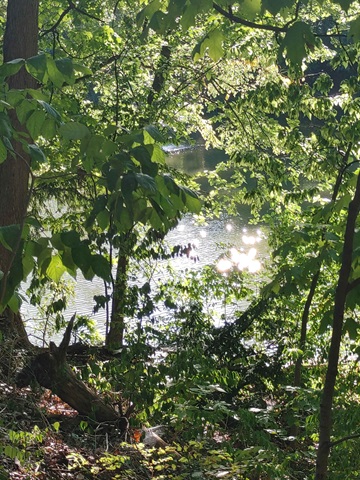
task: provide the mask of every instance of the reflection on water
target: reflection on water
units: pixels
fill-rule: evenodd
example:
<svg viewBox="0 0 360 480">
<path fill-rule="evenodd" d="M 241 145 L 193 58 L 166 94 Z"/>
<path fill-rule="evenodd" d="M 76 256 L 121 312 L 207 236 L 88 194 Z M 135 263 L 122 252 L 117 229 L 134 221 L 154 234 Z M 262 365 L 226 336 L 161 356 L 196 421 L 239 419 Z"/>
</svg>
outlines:
<svg viewBox="0 0 360 480">
<path fill-rule="evenodd" d="M 205 170 L 214 170 L 216 166 L 227 158 L 224 153 L 220 150 L 215 149 L 207 150 L 202 146 L 198 145 L 190 148 L 186 147 L 183 148 L 175 146 L 170 146 L 165 149 L 169 154 L 167 157 L 167 164 L 171 167 L 177 169 L 190 175 L 194 175 Z"/>
<path fill-rule="evenodd" d="M 170 245 L 191 245 L 194 251 L 188 256 L 177 257 L 171 260 L 173 266 L 178 270 L 193 268 L 198 269 L 205 265 L 216 264 L 219 271 L 224 273 L 234 266 L 240 270 L 245 270 L 251 273 L 255 273 L 260 269 L 267 254 L 267 243 L 264 235 L 257 226 L 249 225 L 248 220 L 247 209 L 243 209 L 237 218 L 210 221 L 205 225 L 197 225 L 191 216 L 185 216 L 175 229 L 167 234 L 167 240 Z M 74 287 L 74 299 L 69 305 L 65 313 L 65 318 L 69 319 L 75 313 L 90 316 L 96 320 L 100 333 L 105 334 L 105 310 L 100 310 L 97 314 L 93 313 L 94 295 L 104 295 L 104 286 L 102 280 L 95 278 L 90 283 L 79 275 Z M 168 161 L 169 165 L 192 174 L 208 169 L 213 169 L 218 162 L 224 160 L 224 153 L 217 151 L 207 151 L 203 148 L 182 149 L 170 155 Z M 36 308 L 24 303 L 22 311 L 24 319 L 29 319 L 27 326 L 30 333 L 36 326 L 32 320 L 37 316 Z M 230 252 L 230 255 L 224 256 L 224 252 Z M 54 340 L 60 340 L 61 336 Z M 69 282 L 73 281 L 69 277 Z"/>
</svg>

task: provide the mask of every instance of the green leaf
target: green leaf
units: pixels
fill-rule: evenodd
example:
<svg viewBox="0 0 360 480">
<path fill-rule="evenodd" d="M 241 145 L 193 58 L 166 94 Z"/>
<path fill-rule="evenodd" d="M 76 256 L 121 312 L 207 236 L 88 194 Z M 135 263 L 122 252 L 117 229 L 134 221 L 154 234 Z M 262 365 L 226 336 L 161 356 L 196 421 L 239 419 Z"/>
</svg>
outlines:
<svg viewBox="0 0 360 480">
<path fill-rule="evenodd" d="M 77 73 L 81 74 L 81 76 L 88 76 L 92 75 L 92 73 L 91 69 L 83 65 L 75 63 L 73 63 L 73 67 L 76 74 Z"/>
<path fill-rule="evenodd" d="M 152 138 L 155 142 L 164 143 L 165 143 L 166 139 L 156 127 L 152 125 L 148 125 L 144 127 L 144 129 Z"/>
<path fill-rule="evenodd" d="M 60 236 L 61 241 L 64 245 L 68 247 L 73 248 L 77 247 L 81 245 L 81 241 L 79 233 L 73 230 L 72 231 L 64 232 L 61 233 Z"/>
<path fill-rule="evenodd" d="M 87 271 L 88 271 L 91 266 L 92 262 L 92 258 L 91 253 L 89 248 L 86 244 L 82 244 L 78 246 L 71 249 L 71 252 L 74 263 L 81 269 L 83 273 Z"/>
<path fill-rule="evenodd" d="M 106 281 L 110 281 L 111 279 L 111 268 L 109 263 L 107 259 L 101 255 L 97 254 L 92 256 L 92 261 L 91 265 L 92 269 L 96 275 Z"/>
<path fill-rule="evenodd" d="M 52 257 L 50 262 L 46 270 L 46 273 L 48 277 L 56 283 L 58 283 L 65 272 L 66 268 L 63 263 L 61 257 L 58 255 L 56 255 Z"/>
<path fill-rule="evenodd" d="M 29 153 L 32 161 L 36 163 L 37 164 L 46 163 L 47 159 L 45 155 L 41 149 L 35 144 L 29 144 L 28 147 Z"/>
<path fill-rule="evenodd" d="M 4 137 L 11 138 L 12 136 L 12 128 L 9 117 L 8 116 L 5 112 L 0 112 L 0 137 Z"/>
<path fill-rule="evenodd" d="M 7 303 L 10 309 L 15 313 L 19 312 L 21 305 L 21 300 L 20 296 L 16 293 L 14 293 L 8 301 Z"/>
<path fill-rule="evenodd" d="M 295 2 L 295 0 L 262 0 L 262 11 L 266 10 L 275 16 L 283 10 L 289 9 L 294 6 Z"/>
<path fill-rule="evenodd" d="M 62 120 L 60 115 L 55 108 L 54 108 L 49 104 L 46 102 L 42 100 L 37 100 L 37 101 L 44 109 L 49 116 L 53 118 L 56 122 L 60 124 Z"/>
<path fill-rule="evenodd" d="M 73 85 L 75 82 L 75 76 L 74 67 L 71 59 L 69 58 L 64 58 L 62 59 L 56 59 L 55 62 L 57 70 L 61 73 L 63 78 L 68 84 Z"/>
<path fill-rule="evenodd" d="M 302 21 L 298 21 L 291 26 L 288 30 L 285 36 L 280 49 L 280 53 L 286 50 L 287 57 L 292 64 L 300 66 L 303 60 L 307 55 L 307 48 L 313 48 L 315 42 L 315 38 L 313 34 L 309 25 Z"/>
<path fill-rule="evenodd" d="M 84 125 L 78 122 L 70 122 L 60 126 L 59 132 L 61 136 L 67 140 L 80 140 L 86 137 L 90 137 L 90 130 Z"/>
<path fill-rule="evenodd" d="M 222 33 L 219 29 L 215 29 L 211 31 L 197 44 L 192 53 L 192 56 L 195 61 L 204 56 L 205 52 L 208 50 L 209 55 L 212 60 L 215 61 L 219 60 L 223 55 L 224 53 L 222 45 L 223 37 Z"/>
<path fill-rule="evenodd" d="M 66 81 L 66 79 L 57 67 L 57 65 L 55 61 L 52 57 L 47 57 L 47 72 L 49 77 L 51 81 L 56 87 L 61 88 L 62 86 Z"/>
<path fill-rule="evenodd" d="M 343 330 L 345 331 L 343 332 L 347 332 L 351 340 L 356 340 L 358 336 L 358 331 L 360 327 L 360 325 L 352 318 L 347 318 L 344 324 Z"/>
<path fill-rule="evenodd" d="M 148 175 L 140 173 L 136 173 L 135 176 L 139 187 L 144 190 L 152 193 L 156 193 L 157 189 L 156 184 L 154 178 Z"/>
<path fill-rule="evenodd" d="M 20 123 L 24 124 L 31 114 L 33 112 L 36 110 L 36 106 L 34 102 L 33 101 L 28 99 L 24 99 L 16 108 L 16 112 Z"/>
<path fill-rule="evenodd" d="M 44 54 L 40 54 L 27 59 L 25 65 L 28 72 L 34 77 L 42 83 L 46 83 L 48 77 L 47 70 L 47 56 Z"/>
<path fill-rule="evenodd" d="M 26 128 L 27 128 L 32 139 L 35 140 L 41 135 L 41 131 L 44 123 L 45 123 L 46 119 L 46 115 L 44 111 L 42 110 L 37 110 L 32 113 L 26 122 Z"/>
<path fill-rule="evenodd" d="M 240 16 L 248 20 L 252 20 L 260 13 L 262 5 L 262 1 L 260 0 L 242 0 L 240 3 Z M 273 3 L 278 3 L 278 0 L 276 0 L 277 1 Z"/>
<path fill-rule="evenodd" d="M 188 188 L 183 186 L 181 189 L 185 194 L 185 204 L 189 211 L 193 213 L 199 213 L 201 209 L 202 205 L 202 203 L 195 192 Z"/>
<path fill-rule="evenodd" d="M 18 58 L 5 63 L 0 66 L 0 77 L 5 78 L 13 75 L 17 73 L 22 67 L 25 63 L 25 59 Z"/>
<path fill-rule="evenodd" d="M 97 214 L 96 219 L 99 226 L 103 231 L 109 226 L 110 222 L 110 214 L 108 210 L 105 209 L 103 210 Z"/>
<path fill-rule="evenodd" d="M 12 251 L 14 247 L 18 244 L 20 236 L 20 226 L 18 225 L 7 225 L 9 226 L 4 226 L 0 227 L 0 243 L 7 249 L 11 251 Z"/>
<path fill-rule="evenodd" d="M 161 4 L 160 0 L 153 0 L 137 14 L 136 18 L 136 22 L 138 27 L 142 27 L 143 23 L 146 18 L 151 20 L 152 15 L 160 9 L 161 5 Z"/>
<path fill-rule="evenodd" d="M 138 186 L 136 177 L 134 173 L 130 172 L 123 177 L 121 181 L 121 191 L 123 195 L 125 201 L 128 206 L 132 204 L 132 195 Z"/>
</svg>

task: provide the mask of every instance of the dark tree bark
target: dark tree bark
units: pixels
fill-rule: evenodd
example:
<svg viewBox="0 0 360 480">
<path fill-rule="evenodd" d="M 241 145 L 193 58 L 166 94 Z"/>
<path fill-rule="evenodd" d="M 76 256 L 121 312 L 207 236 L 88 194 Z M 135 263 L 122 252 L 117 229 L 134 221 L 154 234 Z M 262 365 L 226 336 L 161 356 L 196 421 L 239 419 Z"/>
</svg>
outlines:
<svg viewBox="0 0 360 480">
<path fill-rule="evenodd" d="M 328 475 L 328 462 L 331 445 L 332 413 L 335 385 L 338 370 L 339 354 L 342 337 L 342 333 L 346 298 L 349 288 L 349 279 L 351 271 L 355 228 L 360 209 L 360 174 L 357 180 L 356 190 L 353 199 L 349 205 L 342 256 L 342 262 L 339 274 L 338 282 L 335 294 L 332 335 L 328 358 L 328 363 L 326 375 L 320 407 L 320 428 L 319 445 L 317 455 L 315 480 L 325 480 Z"/>
<path fill-rule="evenodd" d="M 28 191 L 30 168 L 30 159 L 24 151 L 20 142 L 12 141 L 13 146 L 16 156 L 10 155 L 0 166 L 0 226 L 15 225 L 21 225 L 25 219 L 28 203 Z M 3 42 L 3 57 L 5 62 L 18 58 L 28 58 L 37 54 L 38 50 L 38 0 L 8 0 L 6 26 Z M 8 319 L 8 328 L 16 332 L 19 338 L 19 342 L 28 348 L 29 344 L 24 326 L 19 315 L 7 311 L 2 314 L 2 319 Z M 9 78 L 8 83 L 10 89 L 17 89 L 36 88 L 36 81 L 22 68 L 17 74 Z M 13 253 L 0 245 L 0 270 L 4 272 L 2 295 L 4 295 L 6 280 L 14 257 Z M 15 112 L 10 110 L 9 115 L 14 131 L 24 131 L 23 127 L 19 124 Z"/>
</svg>

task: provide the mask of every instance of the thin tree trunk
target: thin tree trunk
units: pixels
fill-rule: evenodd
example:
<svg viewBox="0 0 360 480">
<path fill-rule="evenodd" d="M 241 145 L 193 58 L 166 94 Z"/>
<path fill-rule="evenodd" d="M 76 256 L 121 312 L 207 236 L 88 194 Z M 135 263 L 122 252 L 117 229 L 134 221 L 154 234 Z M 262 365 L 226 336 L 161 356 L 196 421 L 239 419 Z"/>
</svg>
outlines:
<svg viewBox="0 0 360 480">
<path fill-rule="evenodd" d="M 301 327 L 301 331 L 299 345 L 300 350 L 303 352 L 306 346 L 307 328 L 309 317 L 310 309 L 312 302 L 316 289 L 318 282 L 320 274 L 320 268 L 313 277 L 304 308 L 302 316 Z M 295 365 L 294 382 L 294 387 L 300 387 L 302 382 L 301 381 L 301 375 L 303 355 L 304 354 L 300 354 L 296 361 Z"/>
<path fill-rule="evenodd" d="M 320 275 L 322 261 L 319 253 L 318 258 L 319 264 L 318 269 L 312 280 L 303 312 L 301 322 L 301 330 L 299 346 L 300 350 L 304 351 L 306 344 L 307 328 L 312 301 L 315 294 Z M 348 162 L 352 147 L 353 144 L 350 142 L 347 147 L 345 154 L 343 155 L 342 164 L 337 176 L 333 190 L 331 201 L 334 203 L 337 199 L 340 187 L 344 172 L 348 166 Z M 301 375 L 303 355 L 300 355 L 297 360 L 295 365 L 294 382 L 294 387 L 300 387 L 302 382 Z M 296 426 L 294 432 L 297 431 Z M 324 233 L 322 237 L 324 240 Z"/>
<path fill-rule="evenodd" d="M 328 358 L 328 363 L 326 375 L 320 407 L 320 428 L 319 445 L 317 453 L 315 480 L 326 480 L 328 471 L 328 462 L 330 451 L 330 440 L 332 425 L 332 413 L 335 384 L 338 371 L 338 366 L 344 316 L 345 305 L 349 282 L 349 278 L 351 271 L 353 248 L 354 235 L 356 222 L 360 209 L 360 174 L 357 180 L 356 190 L 353 199 L 349 205 L 342 256 L 342 262 L 339 274 L 338 282 L 335 294 L 332 335 Z"/>
<path fill-rule="evenodd" d="M 12 143 L 16 156 L 8 155 L 7 159 L 0 166 L 0 226 L 15 225 L 21 225 L 26 215 L 28 200 L 28 189 L 30 169 L 30 159 L 24 151 L 20 142 L 13 141 Z M 8 0 L 6 26 L 3 42 L 3 57 L 5 62 L 18 58 L 28 58 L 37 54 L 38 50 L 38 0 Z M 36 88 L 36 81 L 22 68 L 17 74 L 9 78 L 8 83 L 10 89 L 17 89 Z M 29 346 L 29 344 L 24 326 L 19 315 L 8 312 L 2 313 L 2 319 L 8 317 L 9 323 L 17 332 L 21 341 L 25 346 Z M 13 256 L 12 252 L 6 249 L 0 245 L 0 269 L 6 276 L 10 268 Z M 10 110 L 9 115 L 14 131 L 24 131 L 17 118 L 14 110 Z"/>
<path fill-rule="evenodd" d="M 125 326 L 125 314 L 124 316 L 125 299 L 127 287 L 127 274 L 129 258 L 128 255 L 119 252 L 116 274 L 113 291 L 112 309 L 109 332 L 106 339 L 106 345 L 111 350 L 116 350 L 122 347 L 123 345 Z"/>
</svg>

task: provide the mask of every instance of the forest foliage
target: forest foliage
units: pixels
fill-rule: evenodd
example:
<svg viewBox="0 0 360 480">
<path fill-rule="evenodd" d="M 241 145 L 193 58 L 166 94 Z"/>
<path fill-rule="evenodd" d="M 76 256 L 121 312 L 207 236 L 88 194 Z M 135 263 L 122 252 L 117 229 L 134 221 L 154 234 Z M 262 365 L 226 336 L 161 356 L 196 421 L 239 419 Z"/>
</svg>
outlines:
<svg viewBox="0 0 360 480">
<path fill-rule="evenodd" d="M 92 318 L 75 317 L 74 334 L 88 353 L 75 363 L 78 376 L 129 419 L 128 443 L 120 453 L 115 447 L 109 453 L 104 434 L 101 455 L 90 461 L 77 453 L 67 454 L 67 469 L 86 475 L 102 474 L 104 478 L 138 478 L 319 479 L 357 478 L 360 474 L 358 359 L 360 353 L 358 316 L 360 279 L 359 234 L 360 189 L 359 162 L 359 69 L 360 13 L 358 2 L 347 0 L 278 0 L 235 0 L 71 1 L 40 2 L 39 17 L 39 53 L 29 58 L 15 58 L 0 65 L 0 164 L 5 165 L 20 156 L 13 143 L 20 143 L 29 173 L 26 214 L 20 223 L 0 225 L 0 243 L 10 256 L 9 265 L 0 269 L 0 311 L 26 312 L 27 301 L 36 306 L 46 320 L 40 327 L 44 339 L 68 326 L 69 278 L 102 279 L 104 292 L 94 297 L 93 311 L 105 310 L 105 338 L 100 338 Z M 190 253 L 187 245 L 168 246 L 166 236 L 185 215 L 193 215 L 197 222 L 236 217 L 244 204 L 251 210 L 251 221 L 266 230 L 269 252 L 268 264 L 255 276 L 237 266 L 232 245 L 219 245 L 219 258 L 233 261 L 224 275 L 212 263 L 200 269 L 174 271 L 170 259 Z M 44 470 L 44 449 L 28 450 L 27 445 L 43 444 L 66 434 L 63 420 L 26 435 L 10 414 L 14 410 L 4 391 L 5 420 L 0 420 L 0 459 L 17 460 L 23 470 L 34 476 L 30 459 L 37 455 L 39 468 Z M 168 166 L 164 145 L 193 145 L 200 141 L 208 148 L 221 148 L 228 157 L 213 170 L 191 177 Z M 4 332 L 1 337 L 6 383 L 14 372 L 17 359 Z M 144 447 L 154 425 L 164 425 L 168 443 L 155 452 Z M 12 89 L 9 80 L 25 70 L 35 80 L 38 88 Z M 98 431 L 87 418 L 74 427 L 74 434 L 87 440 Z M 214 303 L 232 307 L 220 326 L 214 323 Z M 5 32 L 8 1 L 0 3 L 0 28 Z M 159 263 L 167 270 L 158 283 L 152 279 Z M 138 428 L 145 436 L 144 442 L 136 443 Z M 27 280 L 26 299 L 18 287 Z M 106 350 L 92 348 L 105 343 Z"/>
</svg>

